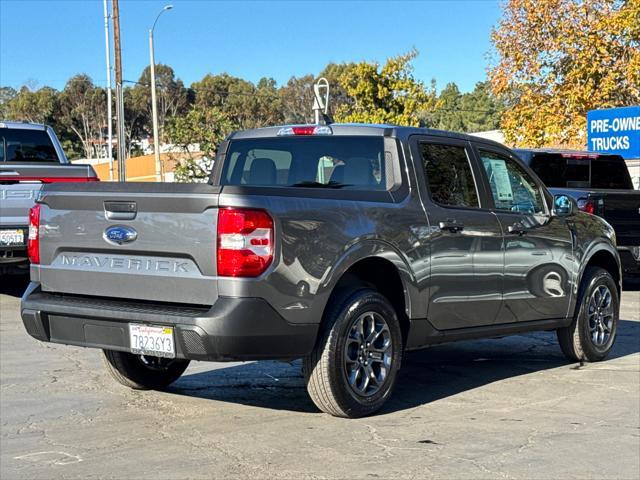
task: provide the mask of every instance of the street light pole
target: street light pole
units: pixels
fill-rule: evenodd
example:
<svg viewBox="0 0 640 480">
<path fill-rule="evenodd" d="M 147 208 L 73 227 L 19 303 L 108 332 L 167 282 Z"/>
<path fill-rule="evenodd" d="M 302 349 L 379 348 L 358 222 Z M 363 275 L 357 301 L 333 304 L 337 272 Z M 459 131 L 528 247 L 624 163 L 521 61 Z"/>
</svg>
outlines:
<svg viewBox="0 0 640 480">
<path fill-rule="evenodd" d="M 157 111 L 156 92 L 155 69 L 154 49 L 153 34 L 155 26 L 162 13 L 173 8 L 173 5 L 166 5 L 157 15 L 152 27 L 149 31 L 150 64 L 151 89 L 152 103 L 152 115 L 154 144 L 155 166 L 156 181 L 163 181 L 161 169 L 161 165 L 159 145 L 158 118 Z"/>
<path fill-rule="evenodd" d="M 108 151 L 109 169 L 109 180 L 114 180 L 114 168 L 112 142 L 112 124 L 113 120 L 112 115 L 112 92 L 110 56 L 109 20 L 107 0 L 104 0 L 104 10 L 106 57 L 107 87 L 107 100 L 108 142 L 107 153 Z"/>
</svg>

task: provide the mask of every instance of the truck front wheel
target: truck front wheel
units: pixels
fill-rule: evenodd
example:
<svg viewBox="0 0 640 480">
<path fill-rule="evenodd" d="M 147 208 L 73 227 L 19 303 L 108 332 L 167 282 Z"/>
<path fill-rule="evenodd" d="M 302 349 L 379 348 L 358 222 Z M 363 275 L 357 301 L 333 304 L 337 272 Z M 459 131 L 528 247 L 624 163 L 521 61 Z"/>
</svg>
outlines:
<svg viewBox="0 0 640 480">
<path fill-rule="evenodd" d="M 131 354 L 131 353 L 109 350 L 103 350 L 105 365 L 112 377 L 121 384 L 134 389 L 146 390 L 150 389 L 159 390 L 164 389 L 179 378 L 189 365 L 189 360 L 163 358 Z"/>
<path fill-rule="evenodd" d="M 612 348 L 615 340 L 619 315 L 619 298 L 617 286 L 610 273 L 601 268 L 593 267 L 587 267 L 580 286 L 578 295 L 575 315 L 572 323 L 568 327 L 557 329 L 557 335 L 562 351 L 569 360 L 576 361 L 582 360 L 592 362 L 603 360 L 608 354 Z"/>
<path fill-rule="evenodd" d="M 303 366 L 308 392 L 316 406 L 321 410 L 335 416 L 353 418 L 369 415 L 379 410 L 392 394 L 401 361 L 403 348 L 400 324 L 394 308 L 386 298 L 375 290 L 363 288 L 342 296 L 327 312 L 323 322 L 324 329 L 311 355 L 305 358 Z"/>
</svg>

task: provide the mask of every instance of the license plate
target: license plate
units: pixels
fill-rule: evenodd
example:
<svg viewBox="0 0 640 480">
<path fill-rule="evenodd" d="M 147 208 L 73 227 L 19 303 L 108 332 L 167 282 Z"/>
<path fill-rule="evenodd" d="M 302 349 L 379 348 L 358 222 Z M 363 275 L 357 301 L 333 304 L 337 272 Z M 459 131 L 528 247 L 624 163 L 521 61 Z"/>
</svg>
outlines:
<svg viewBox="0 0 640 480">
<path fill-rule="evenodd" d="M 25 245 L 25 234 L 24 230 L 20 229 L 5 229 L 0 231 L 0 245 L 7 246 L 21 246 Z"/>
<path fill-rule="evenodd" d="M 131 353 L 137 354 L 170 358 L 175 358 L 175 350 L 173 328 L 171 327 L 147 325 L 135 324 L 129 324 L 130 344 Z"/>
</svg>

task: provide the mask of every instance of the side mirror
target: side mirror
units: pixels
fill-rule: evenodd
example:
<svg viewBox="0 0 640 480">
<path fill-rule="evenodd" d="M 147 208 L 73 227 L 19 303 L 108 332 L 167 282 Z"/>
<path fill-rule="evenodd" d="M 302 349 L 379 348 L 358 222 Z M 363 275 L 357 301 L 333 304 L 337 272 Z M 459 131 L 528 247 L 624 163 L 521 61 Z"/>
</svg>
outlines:
<svg viewBox="0 0 640 480">
<path fill-rule="evenodd" d="M 574 200 L 567 195 L 561 194 L 554 196 L 553 215 L 560 217 L 568 216 L 572 214 L 574 209 Z"/>
</svg>

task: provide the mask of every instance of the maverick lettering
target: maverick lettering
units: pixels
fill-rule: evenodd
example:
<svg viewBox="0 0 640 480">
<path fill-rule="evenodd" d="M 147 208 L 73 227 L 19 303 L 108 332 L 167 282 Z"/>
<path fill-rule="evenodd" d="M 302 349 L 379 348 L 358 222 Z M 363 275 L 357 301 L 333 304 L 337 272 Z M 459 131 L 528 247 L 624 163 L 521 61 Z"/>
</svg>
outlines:
<svg viewBox="0 0 640 480">
<path fill-rule="evenodd" d="M 151 271 L 164 272 L 185 273 L 189 272 L 189 263 L 182 261 L 131 258 L 121 257 L 102 256 L 90 255 L 71 255 L 63 254 L 61 259 L 62 265 L 85 267 L 94 267 L 118 270 L 117 269 L 136 271 Z"/>
</svg>

